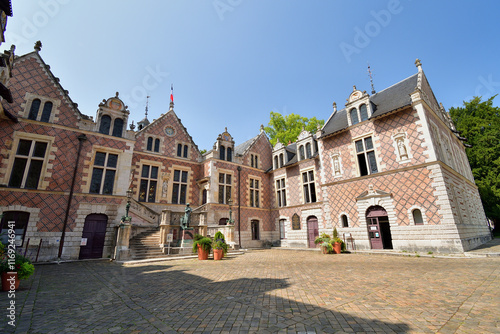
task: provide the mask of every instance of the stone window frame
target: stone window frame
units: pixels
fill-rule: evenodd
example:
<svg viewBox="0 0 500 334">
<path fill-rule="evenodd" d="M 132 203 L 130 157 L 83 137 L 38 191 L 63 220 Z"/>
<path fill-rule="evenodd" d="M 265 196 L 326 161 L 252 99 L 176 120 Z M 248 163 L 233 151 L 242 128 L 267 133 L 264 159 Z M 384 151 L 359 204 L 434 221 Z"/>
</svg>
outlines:
<svg viewBox="0 0 500 334">
<path fill-rule="evenodd" d="M 342 213 L 341 211 L 338 217 L 339 226 L 343 228 L 347 228 L 352 227 L 351 222 L 350 224 L 351 220 L 348 213 L 343 211 Z M 342 217 L 345 216 L 347 219 L 347 226 L 344 226 Z"/>
<path fill-rule="evenodd" d="M 2 152 L 9 156 L 6 169 L 2 168 L 4 174 L 3 185 L 8 185 L 16 156 L 16 152 L 19 145 L 19 141 L 22 140 L 38 141 L 47 142 L 46 152 L 42 166 L 37 190 L 46 190 L 50 183 L 45 179 L 51 179 L 52 173 L 47 170 L 53 169 L 53 164 L 48 161 L 55 161 L 55 154 L 58 149 L 54 145 L 55 138 L 50 136 L 27 133 L 15 131 L 13 137 L 11 149 L 7 150 L 3 149 Z"/>
<path fill-rule="evenodd" d="M 121 159 L 121 155 L 124 153 L 122 150 L 111 148 L 106 146 L 94 145 L 91 150 L 87 155 L 91 160 L 84 166 L 83 174 L 86 174 L 87 176 L 82 177 L 82 192 L 85 193 L 90 194 L 90 189 L 94 164 L 95 157 L 97 152 L 103 152 L 107 154 L 114 154 L 118 155 L 117 165 L 115 169 L 118 171 L 124 169 L 123 163 L 124 165 L 126 159 Z M 94 195 L 98 195 L 107 196 L 116 195 L 117 193 L 116 189 L 117 187 L 120 174 L 121 173 L 117 172 L 115 176 L 112 194 L 105 195 L 101 194 L 91 194 Z"/>
<path fill-rule="evenodd" d="M 182 172 L 187 172 L 186 193 L 186 200 L 185 198 L 186 203 L 191 203 L 192 196 L 191 192 L 193 172 L 191 168 L 189 167 L 178 165 L 172 165 L 169 169 L 170 174 L 169 172 L 170 178 L 168 184 L 168 191 L 167 198 L 169 199 L 169 203 L 172 203 L 173 190 L 174 182 L 174 171 L 176 170 L 180 170 L 181 172 L 181 178 L 182 176 Z M 173 204 L 176 205 L 183 205 L 185 204 L 176 203 L 178 204 Z"/>
<path fill-rule="evenodd" d="M 59 109 L 61 104 L 61 100 L 40 95 L 30 93 L 26 93 L 24 98 L 25 102 L 21 104 L 21 108 L 24 108 L 22 115 L 23 118 L 28 119 L 31 107 L 34 100 L 38 99 L 41 101 L 36 121 L 40 121 L 42 114 L 42 112 L 46 102 L 52 102 L 52 108 L 49 120 L 47 123 L 55 123 L 60 118 L 58 118 L 60 111 Z"/>
<path fill-rule="evenodd" d="M 250 167 L 259 169 L 260 164 L 261 166 L 261 161 L 260 154 L 254 153 L 250 153 Z M 257 161 L 257 163 L 254 162 Z"/>
<path fill-rule="evenodd" d="M 251 175 L 249 175 L 247 181 L 248 191 L 248 198 L 247 203 L 249 207 L 254 208 L 261 208 L 262 206 L 262 193 L 263 189 L 262 184 L 262 178 L 257 176 Z M 254 200 L 254 206 L 251 205 L 251 198 L 252 190 L 257 190 L 259 194 L 258 195 L 258 201 L 256 204 Z M 253 180 L 255 186 L 255 181 L 258 181 L 259 186 L 258 188 L 252 187 L 251 186 L 251 180 Z M 255 196 L 255 191 L 254 193 L 254 198 Z"/>
<path fill-rule="evenodd" d="M 367 176 L 380 173 L 382 172 L 382 166 L 381 161 L 379 157 L 376 142 L 375 144 L 376 139 L 374 133 L 369 133 L 361 135 L 351 138 L 352 146 L 356 168 L 356 173 L 357 177 Z M 361 175 L 360 165 L 359 167 L 358 153 L 356 147 L 356 142 L 362 139 L 364 150 L 365 156 L 368 151 L 373 151 L 375 156 L 375 161 L 377 165 L 377 172 L 373 173 L 368 168 L 368 174 L 364 175 Z M 372 137 L 372 142 L 373 148 L 366 151 L 365 142 L 365 138 Z M 364 161 L 367 162 L 368 160 Z"/>
<path fill-rule="evenodd" d="M 174 155 L 176 158 L 190 160 L 191 156 L 191 144 L 187 142 L 177 140 L 175 141 L 174 150 Z M 181 145 L 182 145 L 182 149 L 180 157 L 178 154 L 178 146 Z M 186 150 L 186 146 L 187 148 L 187 155 L 188 156 L 184 157 L 184 153 Z M 161 147 L 161 142 L 160 145 Z"/>
<path fill-rule="evenodd" d="M 351 104 L 348 108 L 350 109 L 347 111 L 348 125 L 348 126 L 352 126 L 368 121 L 373 113 L 369 100 L 365 99 L 361 100 L 363 101 L 355 101 L 358 103 Z M 361 113 L 361 105 L 365 105 L 366 109 L 367 117 L 365 120 L 362 120 Z M 353 124 L 352 117 L 352 112 L 356 112 L 357 122 Z"/>
<path fill-rule="evenodd" d="M 407 214 L 410 222 L 410 226 L 419 226 L 428 225 L 428 223 L 427 218 L 425 213 L 425 209 L 418 205 L 413 205 L 408 209 Z M 423 224 L 415 224 L 415 222 L 413 216 L 413 211 L 417 209 L 420 210 L 422 217 Z"/>
<path fill-rule="evenodd" d="M 314 166 L 310 166 L 312 167 L 302 169 L 299 171 L 300 175 L 300 180 L 302 199 L 303 204 L 308 204 L 315 203 L 319 202 L 318 196 L 319 194 L 317 180 L 317 174 L 315 169 Z M 310 201 L 306 203 L 306 199 L 304 191 L 304 185 L 303 176 L 304 172 L 308 174 L 308 189 L 310 192 L 310 184 L 314 183 L 315 192 L 314 196 L 316 200 L 314 202 L 312 199 L 312 192 L 310 195 Z M 309 180 L 309 172 L 312 171 L 313 173 L 314 180 L 313 181 Z"/>
<path fill-rule="evenodd" d="M 279 175 L 274 178 L 274 182 L 276 201 L 276 207 L 281 208 L 287 207 L 289 202 L 287 197 L 288 193 L 287 189 L 288 187 L 288 181 L 286 175 Z M 284 180 L 284 188 L 279 187 L 276 187 L 276 183 Z M 285 204 L 280 206 L 279 203 L 280 202 L 279 197 L 283 196 L 282 195 L 282 192 L 284 192 L 284 196 L 281 201 L 283 203 Z"/>
<path fill-rule="evenodd" d="M 226 202 L 227 195 L 223 197 L 223 203 L 220 203 L 219 199 L 219 195 L 220 183 L 219 185 L 220 174 L 232 175 L 231 176 L 231 182 L 230 184 L 224 183 L 225 186 L 230 186 L 230 195 L 229 199 L 230 199 L 234 201 L 235 184 L 234 186 L 235 180 L 235 174 L 233 170 L 225 169 L 219 169 L 217 172 L 217 177 L 216 179 L 217 185 L 215 197 L 217 202 L 215 203 L 228 205 L 227 200 Z"/>
<path fill-rule="evenodd" d="M 150 153 L 157 154 L 161 154 L 162 149 L 163 145 L 163 140 L 164 138 L 160 136 L 152 135 L 148 134 L 145 138 L 143 145 L 143 150 Z M 148 150 L 148 139 L 151 138 L 152 138 L 152 149 L 150 150 Z M 155 146 L 155 141 L 158 140 L 159 140 L 159 147 L 158 151 L 156 151 L 154 150 Z"/>
<path fill-rule="evenodd" d="M 159 193 L 161 189 L 163 184 L 161 174 L 162 166 L 163 165 L 159 162 L 148 160 L 140 160 L 138 169 L 139 173 L 138 177 L 137 194 L 137 201 L 142 203 L 158 203 L 161 196 Z M 150 181 L 155 179 L 149 178 L 143 178 L 142 174 L 143 166 L 147 165 L 151 168 L 151 167 L 158 167 L 158 175 L 156 180 L 157 182 L 155 196 L 155 202 L 148 202 L 146 195 L 146 200 L 140 201 L 140 192 L 141 182 L 143 179 L 148 180 L 148 186 Z M 151 174 L 151 169 L 150 170 L 149 175 Z"/>
</svg>

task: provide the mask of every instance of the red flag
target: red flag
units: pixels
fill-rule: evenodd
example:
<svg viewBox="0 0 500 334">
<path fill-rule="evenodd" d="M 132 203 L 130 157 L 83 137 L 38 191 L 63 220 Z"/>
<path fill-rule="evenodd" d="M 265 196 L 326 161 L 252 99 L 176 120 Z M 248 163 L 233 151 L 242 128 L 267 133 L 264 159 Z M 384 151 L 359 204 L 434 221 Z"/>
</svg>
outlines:
<svg viewBox="0 0 500 334">
<path fill-rule="evenodd" d="M 170 101 L 173 102 L 174 101 L 173 96 L 173 83 L 171 86 L 171 90 Z"/>
</svg>

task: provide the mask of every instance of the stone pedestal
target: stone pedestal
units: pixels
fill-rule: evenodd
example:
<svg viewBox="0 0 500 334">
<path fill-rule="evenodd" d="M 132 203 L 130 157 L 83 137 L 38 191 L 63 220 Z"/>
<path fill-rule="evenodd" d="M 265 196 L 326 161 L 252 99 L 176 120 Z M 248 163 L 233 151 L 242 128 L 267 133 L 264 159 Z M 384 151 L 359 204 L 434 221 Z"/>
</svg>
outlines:
<svg viewBox="0 0 500 334">
<path fill-rule="evenodd" d="M 194 230 L 193 228 L 189 228 L 182 230 L 181 235 L 182 239 L 181 244 L 181 248 L 192 248 L 193 244 Z"/>
<path fill-rule="evenodd" d="M 114 255 L 114 259 L 118 261 L 128 260 L 131 256 L 129 246 L 129 242 L 131 230 L 131 223 L 121 223 L 118 227 L 116 244 L 115 249 Z"/>
</svg>

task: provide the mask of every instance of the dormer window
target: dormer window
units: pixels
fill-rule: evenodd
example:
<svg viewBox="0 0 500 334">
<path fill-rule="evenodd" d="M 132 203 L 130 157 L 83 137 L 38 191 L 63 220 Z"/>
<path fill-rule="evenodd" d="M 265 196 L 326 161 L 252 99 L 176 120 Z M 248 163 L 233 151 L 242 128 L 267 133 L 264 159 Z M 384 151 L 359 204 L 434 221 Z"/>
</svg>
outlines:
<svg viewBox="0 0 500 334">
<path fill-rule="evenodd" d="M 124 124 L 123 119 L 119 118 L 117 118 L 116 120 L 115 118 L 112 135 L 116 137 L 122 137 L 123 130 L 123 126 Z"/>
<path fill-rule="evenodd" d="M 350 110 L 350 116 L 352 125 L 359 123 L 358 113 L 356 108 L 354 108 Z"/>
<path fill-rule="evenodd" d="M 280 168 L 283 167 L 284 163 L 284 155 L 282 152 L 279 156 L 279 166 Z"/>
<path fill-rule="evenodd" d="M 107 115 L 103 115 L 101 118 L 101 121 L 99 129 L 99 133 L 109 135 L 109 133 L 111 125 L 111 117 Z"/>
<path fill-rule="evenodd" d="M 368 120 L 368 113 L 366 104 L 363 104 L 359 107 L 360 113 L 361 122 Z"/>
<path fill-rule="evenodd" d="M 225 147 L 221 145 L 219 151 L 219 159 L 221 160 L 225 160 Z"/>
<path fill-rule="evenodd" d="M 308 159 L 312 157 L 312 154 L 311 145 L 312 144 L 308 143 L 306 145 L 306 158 L 308 158 Z"/>
<path fill-rule="evenodd" d="M 274 159 L 274 165 L 275 169 L 278 169 L 279 167 L 278 160 L 278 156 L 275 156 Z"/>
<path fill-rule="evenodd" d="M 232 151 L 231 147 L 228 147 L 226 151 L 227 155 L 227 161 L 232 161 Z"/>
<path fill-rule="evenodd" d="M 302 144 L 299 148 L 299 160 L 304 160 L 305 158 L 304 146 Z"/>
</svg>

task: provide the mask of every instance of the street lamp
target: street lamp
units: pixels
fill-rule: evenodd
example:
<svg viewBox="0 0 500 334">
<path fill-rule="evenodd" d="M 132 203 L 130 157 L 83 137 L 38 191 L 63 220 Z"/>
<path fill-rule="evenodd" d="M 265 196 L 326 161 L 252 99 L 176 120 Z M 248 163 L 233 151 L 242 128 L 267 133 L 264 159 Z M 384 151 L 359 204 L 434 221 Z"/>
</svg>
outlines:
<svg viewBox="0 0 500 334">
<path fill-rule="evenodd" d="M 233 203 L 232 199 L 230 199 L 228 200 L 229 210 L 229 219 L 227 223 L 231 225 L 235 224 L 234 223 L 234 220 L 232 218 L 232 212 L 231 207 Z"/>
<path fill-rule="evenodd" d="M 132 189 L 130 187 L 126 192 L 127 199 L 126 210 L 126 215 L 122 217 L 122 222 L 129 222 L 131 221 L 131 217 L 129 215 L 130 204 L 133 193 Z"/>
</svg>

